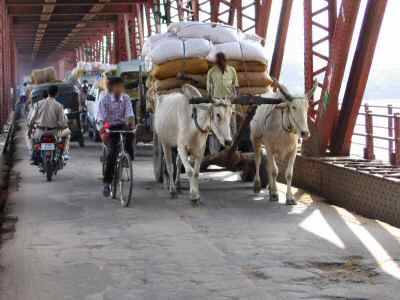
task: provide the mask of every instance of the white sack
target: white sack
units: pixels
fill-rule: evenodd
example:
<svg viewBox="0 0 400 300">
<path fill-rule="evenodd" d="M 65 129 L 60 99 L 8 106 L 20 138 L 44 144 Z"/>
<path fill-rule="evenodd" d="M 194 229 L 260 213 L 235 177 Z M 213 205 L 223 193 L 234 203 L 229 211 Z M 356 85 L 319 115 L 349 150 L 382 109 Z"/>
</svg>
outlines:
<svg viewBox="0 0 400 300">
<path fill-rule="evenodd" d="M 239 34 L 236 28 L 228 25 L 213 23 L 191 22 L 182 22 L 178 23 L 174 23 L 169 26 L 169 31 L 177 34 L 178 38 L 200 38 L 209 40 L 216 44 L 231 42 L 239 41 Z"/>
<path fill-rule="evenodd" d="M 176 40 L 177 38 L 176 34 L 168 32 L 164 33 L 160 33 L 152 35 L 148 38 L 146 40 L 143 46 L 142 50 L 142 54 L 143 56 L 147 56 L 150 55 L 151 50 L 155 48 L 159 42 L 162 42 L 168 40 Z"/>
<path fill-rule="evenodd" d="M 251 41 L 261 43 L 261 41 L 264 39 L 262 38 L 256 34 L 252 33 L 240 33 L 240 40 L 243 41 Z"/>
<path fill-rule="evenodd" d="M 150 57 L 153 64 L 161 64 L 172 60 L 184 58 L 205 58 L 209 53 L 211 49 L 211 45 L 209 41 L 202 39 L 191 39 L 183 40 L 169 39 L 158 42 L 156 47 L 151 51 Z"/>
<path fill-rule="evenodd" d="M 168 26 L 167 30 L 169 33 L 173 33 L 176 34 L 185 27 L 190 25 L 201 24 L 203 23 L 196 21 L 183 21 L 181 22 L 172 23 Z"/>
<path fill-rule="evenodd" d="M 214 45 L 211 50 L 207 58 L 210 62 L 215 62 L 215 57 L 218 52 L 223 52 L 228 60 L 234 60 L 255 61 L 260 62 L 264 64 L 267 62 L 267 55 L 264 47 L 260 44 L 252 41 L 244 40 L 239 43 L 237 42 Z"/>
</svg>

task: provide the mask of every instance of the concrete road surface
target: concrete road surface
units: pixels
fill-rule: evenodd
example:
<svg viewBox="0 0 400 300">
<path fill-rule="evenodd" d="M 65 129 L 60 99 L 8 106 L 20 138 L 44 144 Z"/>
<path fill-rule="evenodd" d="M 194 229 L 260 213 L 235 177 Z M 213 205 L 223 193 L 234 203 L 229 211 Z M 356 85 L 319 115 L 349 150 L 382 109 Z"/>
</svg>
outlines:
<svg viewBox="0 0 400 300">
<path fill-rule="evenodd" d="M 216 174 L 202 175 L 201 188 L 204 205 L 195 209 L 189 204 L 187 189 L 176 199 L 170 199 L 167 192 L 153 180 L 151 158 L 147 156 L 136 157 L 135 166 L 135 198 L 130 208 L 121 208 L 118 202 L 102 197 L 99 156 L 101 148 L 99 144 L 89 144 L 85 149 L 73 148 L 71 163 L 49 184 L 37 169 L 29 165 L 26 148 L 21 137 L 7 211 L 9 215 L 18 217 L 15 227 L 15 233 L 6 235 L 0 251 L 0 300 L 55 300 L 62 299 L 85 300 L 169 300 L 219 299 L 223 300 L 250 299 L 380 299 L 400 300 L 400 231 L 383 223 L 366 219 L 325 203 L 317 197 L 299 191 L 295 193 L 301 204 L 289 208 L 283 204 L 285 194 L 281 194 L 281 203 L 272 203 L 265 199 L 265 195 L 254 195 L 250 184 L 239 182 L 235 174 L 225 172 Z"/>
</svg>

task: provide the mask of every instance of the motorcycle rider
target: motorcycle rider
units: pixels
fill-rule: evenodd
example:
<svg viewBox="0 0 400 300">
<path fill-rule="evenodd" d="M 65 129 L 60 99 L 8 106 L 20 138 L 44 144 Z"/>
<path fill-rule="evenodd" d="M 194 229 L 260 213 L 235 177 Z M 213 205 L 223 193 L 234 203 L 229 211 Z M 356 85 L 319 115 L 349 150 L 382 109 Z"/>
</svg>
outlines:
<svg viewBox="0 0 400 300">
<path fill-rule="evenodd" d="M 108 123 L 110 127 L 110 131 L 115 130 L 133 130 L 135 126 L 135 118 L 130 97 L 124 93 L 124 81 L 119 76 L 114 78 L 110 78 L 108 82 L 109 92 L 103 94 L 99 104 L 98 116 L 97 119 L 101 128 L 101 132 L 105 132 L 104 124 Z M 113 178 L 115 165 L 118 153 L 119 139 L 119 134 L 115 133 L 110 133 L 107 144 L 108 152 L 104 180 L 104 187 L 103 194 L 105 197 L 109 197 L 111 192 L 111 185 Z M 124 136 L 126 137 L 125 149 L 133 161 L 134 154 L 133 143 L 134 137 L 133 133 L 130 133 Z"/>
<path fill-rule="evenodd" d="M 65 139 L 65 153 L 68 153 L 69 147 L 69 140 L 71 133 L 70 129 L 68 127 L 68 121 L 66 116 L 64 113 L 64 109 L 62 105 L 55 99 L 58 93 L 58 87 L 54 85 L 49 87 L 48 92 L 48 97 L 39 101 L 34 107 L 34 110 L 30 122 L 29 121 L 28 137 L 36 141 L 40 139 L 44 133 L 51 133 L 55 135 Z M 32 135 L 33 129 L 35 129 L 33 137 Z"/>
</svg>

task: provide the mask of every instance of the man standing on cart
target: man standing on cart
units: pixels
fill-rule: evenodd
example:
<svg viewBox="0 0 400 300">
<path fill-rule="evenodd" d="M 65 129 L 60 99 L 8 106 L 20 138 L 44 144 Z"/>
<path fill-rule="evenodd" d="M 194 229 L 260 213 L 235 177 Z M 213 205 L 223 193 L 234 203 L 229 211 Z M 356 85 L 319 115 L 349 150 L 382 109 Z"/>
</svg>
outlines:
<svg viewBox="0 0 400 300">
<path fill-rule="evenodd" d="M 135 120 L 130 97 L 124 93 L 124 83 L 121 77 L 109 78 L 109 93 L 105 93 L 100 101 L 98 115 L 97 119 L 104 137 L 106 123 L 109 131 L 124 130 L 133 130 L 135 126 Z M 106 142 L 103 138 L 103 142 L 107 143 L 108 150 L 108 154 L 106 158 L 106 167 L 104 177 L 104 187 L 103 194 L 105 197 L 109 197 L 111 192 L 111 184 L 113 180 L 115 166 L 119 148 L 119 134 L 113 133 L 111 132 Z M 125 149 L 133 161 L 134 155 L 133 141 L 134 137 L 133 132 L 126 135 Z"/>
<path fill-rule="evenodd" d="M 224 53 L 220 52 L 216 54 L 216 60 L 215 58 L 216 65 L 209 70 L 207 76 L 207 89 L 208 93 L 211 97 L 220 98 L 230 98 L 234 96 L 238 95 L 239 84 L 237 74 L 235 68 L 227 64 L 226 58 Z"/>
<path fill-rule="evenodd" d="M 216 54 L 215 64 L 217 64 L 209 70 L 207 76 L 207 91 L 210 97 L 217 98 L 231 98 L 238 95 L 239 91 L 239 84 L 237 74 L 235 68 L 227 64 L 226 57 L 224 53 L 220 52 Z M 210 148 L 212 152 L 218 151 L 221 146 L 217 140 L 214 136 L 210 136 L 209 142 Z M 236 118 L 232 117 L 231 125 L 232 133 L 235 134 L 236 132 Z"/>
</svg>

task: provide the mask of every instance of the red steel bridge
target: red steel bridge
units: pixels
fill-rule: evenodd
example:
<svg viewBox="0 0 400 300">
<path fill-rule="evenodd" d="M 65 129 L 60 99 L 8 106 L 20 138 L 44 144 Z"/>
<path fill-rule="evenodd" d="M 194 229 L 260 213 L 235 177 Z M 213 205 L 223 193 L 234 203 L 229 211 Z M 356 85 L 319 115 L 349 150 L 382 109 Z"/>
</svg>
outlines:
<svg viewBox="0 0 400 300">
<path fill-rule="evenodd" d="M 396 114 L 390 115 L 392 131 L 390 143 L 390 164 L 373 161 L 373 145 L 374 139 L 370 119 L 366 118 L 366 142 L 364 159 L 355 160 L 349 157 L 352 139 L 365 90 L 386 6 L 387 0 L 303 0 L 304 18 L 304 66 L 305 90 L 311 89 L 314 80 L 318 81 L 320 89 L 312 103 L 310 110 L 312 137 L 303 147 L 303 154 L 298 161 L 296 171 L 296 181 L 300 184 L 327 196 L 334 195 L 339 202 L 373 217 L 381 217 L 398 224 L 400 209 L 397 203 L 391 208 L 380 204 L 395 198 L 399 191 L 400 172 L 397 168 L 400 163 L 400 117 Z M 161 31 L 164 25 L 176 21 L 193 20 L 221 22 L 236 26 L 244 31 L 251 31 L 266 39 L 271 26 L 278 26 L 270 68 L 271 75 L 279 79 L 294 0 L 258 0 L 253 1 L 239 0 L 189 0 L 28 0 L 0 0 L 0 87 L 1 123 L 5 122 L 12 108 L 12 101 L 17 85 L 32 68 L 50 65 L 55 66 L 60 80 L 79 61 L 100 61 L 113 63 L 138 57 L 146 37 Z M 281 5 L 279 24 L 269 24 L 270 12 L 274 1 Z M 356 17 L 363 13 L 361 30 L 358 37 L 355 32 Z M 351 41 L 357 39 L 357 44 L 354 56 L 350 55 Z M 350 74 L 344 83 L 346 63 L 351 63 Z M 384 184 L 387 194 L 382 201 L 380 192 Z M 361 12 L 360 5 L 365 1 L 367 5 L 365 11 Z M 340 98 L 340 87 L 345 86 L 344 97 Z"/>
</svg>

